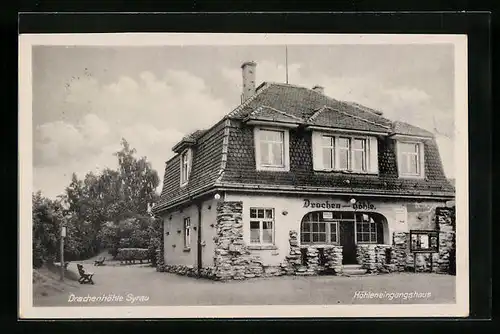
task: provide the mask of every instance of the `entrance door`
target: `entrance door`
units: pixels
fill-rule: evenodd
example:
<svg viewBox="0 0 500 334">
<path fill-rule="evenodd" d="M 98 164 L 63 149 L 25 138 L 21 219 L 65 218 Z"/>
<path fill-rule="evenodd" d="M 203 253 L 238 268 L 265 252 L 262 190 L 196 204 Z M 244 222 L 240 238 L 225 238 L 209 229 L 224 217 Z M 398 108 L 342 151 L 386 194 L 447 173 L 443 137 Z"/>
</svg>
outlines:
<svg viewBox="0 0 500 334">
<path fill-rule="evenodd" d="M 345 221 L 340 223 L 340 243 L 343 247 L 343 264 L 357 264 L 356 255 L 355 233 L 354 227 L 355 229 L 355 222 L 347 222 Z"/>
</svg>

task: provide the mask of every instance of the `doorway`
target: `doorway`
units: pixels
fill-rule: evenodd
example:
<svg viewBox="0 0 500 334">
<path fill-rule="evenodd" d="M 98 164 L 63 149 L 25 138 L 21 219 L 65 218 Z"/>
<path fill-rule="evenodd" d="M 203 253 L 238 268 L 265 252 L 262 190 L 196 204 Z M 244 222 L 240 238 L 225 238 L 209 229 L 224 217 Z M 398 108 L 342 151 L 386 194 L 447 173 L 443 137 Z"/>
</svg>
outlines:
<svg viewBox="0 0 500 334">
<path fill-rule="evenodd" d="M 340 225 L 340 243 L 342 246 L 343 260 L 343 264 L 357 264 L 356 253 L 355 230 L 355 225 L 354 221 L 343 221 Z"/>
</svg>

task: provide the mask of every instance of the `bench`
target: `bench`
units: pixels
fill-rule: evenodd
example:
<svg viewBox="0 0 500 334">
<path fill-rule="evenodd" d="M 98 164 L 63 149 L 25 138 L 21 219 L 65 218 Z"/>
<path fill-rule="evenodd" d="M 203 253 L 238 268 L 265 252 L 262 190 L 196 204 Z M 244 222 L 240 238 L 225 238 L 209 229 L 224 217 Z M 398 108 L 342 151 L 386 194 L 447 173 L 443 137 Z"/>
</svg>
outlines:
<svg viewBox="0 0 500 334">
<path fill-rule="evenodd" d="M 86 272 L 81 264 L 77 264 L 78 271 L 80 275 L 80 277 L 78 281 L 80 284 L 91 283 L 89 284 L 94 284 L 92 278 L 94 274 L 95 273 Z"/>
<path fill-rule="evenodd" d="M 95 260 L 94 262 L 94 266 L 99 266 L 103 265 L 106 258 L 104 257 L 103 257 L 99 260 Z"/>
</svg>

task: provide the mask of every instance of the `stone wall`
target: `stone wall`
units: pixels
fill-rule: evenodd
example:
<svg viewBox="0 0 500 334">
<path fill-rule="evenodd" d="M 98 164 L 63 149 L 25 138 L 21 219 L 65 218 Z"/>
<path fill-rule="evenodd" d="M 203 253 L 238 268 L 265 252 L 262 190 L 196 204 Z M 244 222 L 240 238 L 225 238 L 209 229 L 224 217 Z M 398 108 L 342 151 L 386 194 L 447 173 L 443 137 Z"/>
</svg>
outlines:
<svg viewBox="0 0 500 334">
<path fill-rule="evenodd" d="M 342 272 L 342 246 L 329 246 L 323 248 L 324 264 L 320 264 L 319 249 L 314 247 L 300 247 L 298 240 L 298 232 L 293 230 L 289 232 L 289 254 L 285 257 L 285 261 L 281 266 L 284 275 L 288 275 L 307 276 L 321 274 L 321 273 L 338 275 Z M 306 265 L 303 262 L 303 252 L 304 252 Z"/>
<path fill-rule="evenodd" d="M 298 239 L 298 235 L 297 231 L 289 231 L 289 254 L 285 258 L 285 260 L 282 266 L 285 275 L 294 275 L 298 270 L 298 269 L 302 268 L 301 249 L 299 245 Z"/>
<path fill-rule="evenodd" d="M 454 207 L 437 207 L 433 213 L 429 213 L 428 217 L 433 218 L 434 228 L 439 231 L 439 252 L 434 254 L 426 253 L 418 253 L 414 255 L 410 250 L 409 243 L 409 233 L 401 232 L 395 232 L 393 235 L 393 254 L 395 258 L 394 264 L 397 271 L 431 272 L 447 274 L 454 271 L 450 266 L 450 258 L 452 267 L 455 259 L 455 211 Z"/>
<path fill-rule="evenodd" d="M 390 272 L 399 271 L 398 262 L 398 254 L 395 249 L 395 248 L 389 245 L 379 244 L 361 244 L 357 246 L 357 261 L 363 268 L 367 270 L 367 273 Z M 407 258 L 404 256 L 402 251 L 400 251 L 400 256 L 402 261 Z"/>
<path fill-rule="evenodd" d="M 215 279 L 215 268 L 213 267 L 202 268 L 198 275 L 198 268 L 191 265 L 168 265 L 168 264 L 164 266 L 163 272 L 172 273 L 184 276 L 204 278 L 211 279 Z"/>
<path fill-rule="evenodd" d="M 279 276 L 284 274 L 284 269 L 280 266 L 265 266 L 259 256 L 252 255 L 245 244 L 243 237 L 242 210 L 242 201 L 229 202 L 218 202 L 217 212 L 216 234 L 214 238 L 215 243 L 214 270 L 213 278 L 217 280 L 240 280 L 248 278 L 258 277 Z"/>
<path fill-rule="evenodd" d="M 454 273 L 456 268 L 452 268 L 455 262 L 455 251 L 456 247 L 455 242 L 455 207 L 441 207 L 436 209 L 436 222 L 439 232 L 439 251 L 437 255 L 437 267 L 436 271 L 440 273 Z"/>
<path fill-rule="evenodd" d="M 160 233 L 161 237 L 159 241 L 159 244 L 156 250 L 156 270 L 157 272 L 161 272 L 165 271 L 165 261 L 164 240 L 164 222 L 162 222 L 160 229 Z"/>
<path fill-rule="evenodd" d="M 403 271 L 407 270 L 408 266 L 408 261 L 409 257 L 411 258 L 410 250 L 409 245 L 409 233 L 403 232 L 394 232 L 393 237 L 393 252 L 392 254 L 394 259 L 395 271 L 403 272 Z"/>
<path fill-rule="evenodd" d="M 335 275 L 338 275 L 342 273 L 343 264 L 342 266 L 343 257 L 342 252 L 344 247 L 335 245 L 337 246 L 329 247 L 324 249 L 324 253 L 326 260 L 324 271 L 327 273 L 331 273 Z"/>
</svg>

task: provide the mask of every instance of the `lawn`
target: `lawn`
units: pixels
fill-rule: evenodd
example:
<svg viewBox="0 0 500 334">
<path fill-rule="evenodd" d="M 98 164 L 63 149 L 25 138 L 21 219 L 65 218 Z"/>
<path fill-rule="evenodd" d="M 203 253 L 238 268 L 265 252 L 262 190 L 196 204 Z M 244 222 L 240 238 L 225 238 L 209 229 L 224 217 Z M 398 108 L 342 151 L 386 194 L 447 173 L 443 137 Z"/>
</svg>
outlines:
<svg viewBox="0 0 500 334">
<path fill-rule="evenodd" d="M 455 276 L 432 274 L 423 274 L 403 273 L 357 277 L 346 277 L 326 276 L 304 277 L 294 276 L 252 279 L 244 281 L 219 282 L 180 276 L 173 274 L 156 272 L 154 268 L 144 265 L 94 267 L 88 262 L 86 267 L 95 273 L 95 285 L 68 284 L 63 291 L 54 291 L 48 296 L 34 295 L 34 306 L 110 306 L 115 305 L 128 306 L 132 305 L 155 306 L 194 305 L 321 305 L 344 304 L 411 304 L 416 303 L 420 304 L 455 303 Z M 83 297 L 95 297 L 95 301 L 84 300 Z M 108 297 L 101 301 L 96 297 Z"/>
</svg>

